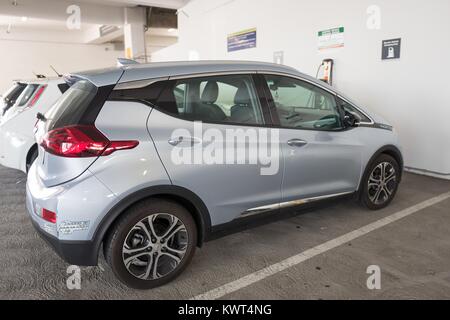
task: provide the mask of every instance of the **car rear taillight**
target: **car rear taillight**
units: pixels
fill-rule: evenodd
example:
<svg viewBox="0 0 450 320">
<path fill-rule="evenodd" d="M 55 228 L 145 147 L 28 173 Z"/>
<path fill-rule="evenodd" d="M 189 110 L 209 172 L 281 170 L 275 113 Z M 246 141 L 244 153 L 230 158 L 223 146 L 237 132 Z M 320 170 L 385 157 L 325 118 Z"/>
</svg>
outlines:
<svg viewBox="0 0 450 320">
<path fill-rule="evenodd" d="M 111 154 L 116 151 L 135 148 L 140 143 L 137 141 L 109 141 L 95 126 L 85 125 L 76 125 L 53 130 L 47 133 L 40 144 L 48 152 L 57 156 L 77 158 L 86 157 L 91 157 L 106 156 Z"/>
<path fill-rule="evenodd" d="M 57 219 L 56 213 L 51 211 L 44 208 L 42 210 L 42 218 L 47 221 L 52 223 L 56 223 L 56 219 Z"/>
<path fill-rule="evenodd" d="M 45 90 L 47 86 L 48 85 L 43 85 L 37 90 L 34 96 L 28 105 L 28 107 L 31 107 L 35 105 L 35 104 L 39 99 Z"/>
</svg>

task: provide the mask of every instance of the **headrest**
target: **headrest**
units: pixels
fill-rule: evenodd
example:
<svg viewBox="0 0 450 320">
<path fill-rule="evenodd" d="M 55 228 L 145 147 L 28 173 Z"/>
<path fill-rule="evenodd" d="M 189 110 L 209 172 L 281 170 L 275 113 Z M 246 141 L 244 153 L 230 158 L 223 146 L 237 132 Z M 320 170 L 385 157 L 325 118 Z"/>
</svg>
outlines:
<svg viewBox="0 0 450 320">
<path fill-rule="evenodd" d="M 208 81 L 202 93 L 201 98 L 201 102 L 207 104 L 212 104 L 216 102 L 218 98 L 219 90 L 217 83 L 218 82 L 212 81 Z"/>
<path fill-rule="evenodd" d="M 247 106 L 251 104 L 251 101 L 247 86 L 246 87 L 245 83 L 242 83 L 238 89 L 235 95 L 234 102 L 237 105 L 243 105 Z"/>
</svg>

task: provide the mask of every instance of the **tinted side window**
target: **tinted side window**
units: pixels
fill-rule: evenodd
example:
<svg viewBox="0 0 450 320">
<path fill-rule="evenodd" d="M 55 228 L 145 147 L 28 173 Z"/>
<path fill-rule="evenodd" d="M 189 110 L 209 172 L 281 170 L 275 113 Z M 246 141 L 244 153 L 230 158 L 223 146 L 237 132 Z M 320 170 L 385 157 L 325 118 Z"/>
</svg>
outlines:
<svg viewBox="0 0 450 320">
<path fill-rule="evenodd" d="M 61 83 L 63 84 L 58 84 L 58 87 L 61 93 L 65 93 L 69 88 L 69 85 L 65 83 Z"/>
<path fill-rule="evenodd" d="M 4 100 L 9 103 L 11 102 L 15 102 L 15 101 L 20 95 L 27 85 L 25 84 L 19 83 L 15 83 L 4 95 Z"/>
<path fill-rule="evenodd" d="M 219 123 L 252 124 L 264 124 L 261 109 L 251 75 L 229 75 L 223 76 L 185 79 L 172 82 L 161 95 L 157 102 L 157 106 L 163 111 L 183 119 L 190 120 Z"/>
<path fill-rule="evenodd" d="M 288 128 L 323 130 L 337 130 L 342 128 L 340 115 L 334 95 L 311 84 L 297 79 L 287 77 L 267 75 L 265 76 L 267 84 L 270 90 L 274 101 L 281 126 Z"/>
<path fill-rule="evenodd" d="M 371 122 L 371 120 L 365 115 L 352 105 L 349 103 L 339 98 L 338 101 L 339 105 L 344 109 L 344 111 L 352 113 L 356 115 L 360 120 L 360 122 Z"/>
<path fill-rule="evenodd" d="M 16 101 L 20 96 L 23 91 L 27 86 L 26 84 L 20 83 L 16 83 L 6 92 L 3 98 L 4 102 L 4 104 L 3 109 L 0 109 L 0 115 L 2 115 L 12 107 L 16 102 Z"/>
<path fill-rule="evenodd" d="M 167 86 L 168 81 L 159 81 L 148 86 L 140 88 L 128 89 L 117 90 L 113 90 L 109 95 L 108 100 L 121 100 L 138 101 L 143 102 L 148 104 L 152 104 L 156 103 L 156 102 L 164 88 Z"/>
<path fill-rule="evenodd" d="M 29 101 L 36 91 L 39 86 L 38 84 L 29 84 L 24 90 L 19 98 L 19 101 L 18 106 L 20 107 L 25 106 L 28 101 Z"/>
<path fill-rule="evenodd" d="M 186 90 L 186 83 L 183 83 L 176 85 L 173 90 L 175 101 L 176 104 L 178 109 L 178 113 L 181 114 L 185 113 L 185 106 L 186 96 L 185 98 Z"/>
</svg>

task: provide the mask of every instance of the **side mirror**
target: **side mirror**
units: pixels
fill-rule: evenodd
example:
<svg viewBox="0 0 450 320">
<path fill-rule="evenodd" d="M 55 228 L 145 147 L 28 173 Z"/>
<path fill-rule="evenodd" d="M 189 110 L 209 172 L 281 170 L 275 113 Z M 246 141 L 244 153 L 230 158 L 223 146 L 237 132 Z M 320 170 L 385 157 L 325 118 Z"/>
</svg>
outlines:
<svg viewBox="0 0 450 320">
<path fill-rule="evenodd" d="M 346 111 L 345 110 L 344 120 L 343 118 L 344 124 L 344 125 L 346 128 L 353 127 L 357 127 L 359 124 L 361 119 L 356 114 Z"/>
</svg>

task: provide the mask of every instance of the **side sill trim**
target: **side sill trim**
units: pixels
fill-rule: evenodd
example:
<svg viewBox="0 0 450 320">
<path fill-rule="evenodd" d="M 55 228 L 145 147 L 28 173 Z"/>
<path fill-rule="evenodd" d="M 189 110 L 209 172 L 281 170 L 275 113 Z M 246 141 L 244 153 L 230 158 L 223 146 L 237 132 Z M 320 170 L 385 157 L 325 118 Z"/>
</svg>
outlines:
<svg viewBox="0 0 450 320">
<path fill-rule="evenodd" d="M 239 218 L 242 218 L 251 216 L 278 209 L 286 208 L 296 206 L 303 205 L 309 203 L 327 199 L 346 195 L 354 193 L 354 191 L 347 191 L 349 192 L 344 192 L 326 195 L 307 198 L 298 199 L 290 201 L 272 204 L 259 207 L 251 208 L 243 212 Z"/>
</svg>

